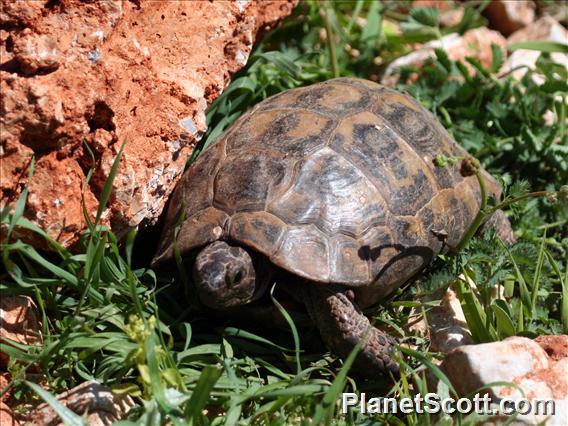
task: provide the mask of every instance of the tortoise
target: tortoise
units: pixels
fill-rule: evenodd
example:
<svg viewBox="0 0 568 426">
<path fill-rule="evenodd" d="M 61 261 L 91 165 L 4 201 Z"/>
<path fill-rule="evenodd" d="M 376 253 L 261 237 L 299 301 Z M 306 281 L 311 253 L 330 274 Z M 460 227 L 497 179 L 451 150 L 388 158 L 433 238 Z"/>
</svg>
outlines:
<svg viewBox="0 0 568 426">
<path fill-rule="evenodd" d="M 437 155 L 468 157 L 468 153 L 456 143 L 430 112 L 409 96 L 367 80 L 352 78 L 336 78 L 325 82 L 286 91 L 267 98 L 241 117 L 199 156 L 182 177 L 171 198 L 162 235 L 153 265 L 159 266 L 173 259 L 175 244 L 192 271 L 193 283 L 200 302 L 207 309 L 227 312 L 237 306 L 250 306 L 262 296 L 271 280 L 278 280 L 278 270 L 288 275 L 283 282 L 305 305 L 323 340 L 331 351 L 345 359 L 360 340 L 365 338 L 354 365 L 369 374 L 398 373 L 398 364 L 391 358 L 397 340 L 372 326 L 361 310 L 375 304 L 423 270 L 442 249 L 456 245 L 471 224 L 480 207 L 480 188 L 475 176 L 463 176 L 457 168 L 435 167 L 434 160 Z M 482 171 L 489 193 L 499 197 L 501 191 L 497 182 L 486 171 Z"/>
</svg>

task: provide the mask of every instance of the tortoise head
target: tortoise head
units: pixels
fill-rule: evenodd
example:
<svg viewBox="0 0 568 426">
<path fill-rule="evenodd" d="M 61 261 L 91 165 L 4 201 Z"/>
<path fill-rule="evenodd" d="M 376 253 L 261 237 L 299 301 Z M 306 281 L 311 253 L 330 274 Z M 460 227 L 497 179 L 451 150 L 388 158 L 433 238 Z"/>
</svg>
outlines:
<svg viewBox="0 0 568 426">
<path fill-rule="evenodd" d="M 240 247 L 230 245 L 222 241 L 216 241 L 204 247 L 197 255 L 192 272 L 194 281 L 200 301 L 206 306 L 215 309 L 222 309 L 246 304 L 255 299 L 256 275 L 251 257 L 247 251 Z"/>
</svg>

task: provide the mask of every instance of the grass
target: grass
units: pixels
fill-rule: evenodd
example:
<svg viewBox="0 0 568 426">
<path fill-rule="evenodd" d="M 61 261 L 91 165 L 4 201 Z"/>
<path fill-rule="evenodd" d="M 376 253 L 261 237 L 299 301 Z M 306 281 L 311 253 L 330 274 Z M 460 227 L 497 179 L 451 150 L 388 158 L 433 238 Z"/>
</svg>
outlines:
<svg viewBox="0 0 568 426">
<path fill-rule="evenodd" d="M 504 53 L 494 47 L 494 66 L 489 70 L 470 60 L 476 75 L 469 75 L 463 64 L 450 61 L 443 51 L 421 69 L 402 69 L 398 88 L 412 94 L 437 116 L 451 134 L 505 184 L 507 200 L 518 200 L 505 207 L 520 241 L 510 248 L 497 243 L 493 235 L 473 239 L 457 255 L 441 255 L 417 283 L 396 293 L 374 317 L 377 322 L 388 325 L 395 336 L 415 349 L 404 349 L 403 377 L 394 384 L 350 375 L 350 358 L 343 363 L 321 348 L 314 330 L 300 330 L 289 317 L 289 330 L 264 330 L 251 325 L 204 318 L 192 310 L 183 281 L 159 275 L 137 260 L 137 237 L 133 231 L 122 242 L 95 217 L 82 237 L 78 253 L 69 252 L 23 217 L 27 192 L 23 193 L 13 212 L 2 211 L 2 223 L 10 233 L 19 226 L 39 235 L 53 248 L 51 253 L 40 252 L 19 240 L 2 240 L 3 271 L 0 286 L 3 295 L 30 295 L 37 302 L 42 320 L 43 345 L 2 344 L 2 350 L 10 355 L 11 393 L 16 406 L 42 398 L 53 404 L 50 395 L 92 378 L 136 399 L 138 405 L 121 424 L 298 424 L 381 424 L 475 423 L 475 417 L 436 418 L 417 414 L 364 416 L 355 409 L 343 417 L 336 404 L 341 391 L 367 391 L 375 394 L 401 397 L 428 392 L 425 369 L 441 378 L 437 391 L 444 395 L 455 392 L 432 362 L 441 355 L 429 352 L 425 336 L 406 332 L 404 326 L 412 309 L 429 309 L 435 302 L 421 304 L 418 297 L 452 285 L 464 306 L 467 321 L 476 342 L 494 341 L 512 335 L 568 333 L 568 210 L 560 186 L 568 181 L 568 151 L 566 137 L 566 73 L 543 52 L 536 69 L 519 81 L 497 72 Z M 399 2 L 343 2 L 326 5 L 322 15 L 317 1 L 303 2 L 294 14 L 256 48 L 246 69 L 240 72 L 207 114 L 209 130 L 190 162 L 244 111 L 273 93 L 331 78 L 335 73 L 369 78 L 380 73 L 390 61 L 411 50 L 411 43 L 435 39 L 451 31 L 462 32 L 485 23 L 479 12 L 484 3 L 468 5 L 462 22 L 453 29 L 441 28 L 434 9 L 418 9 L 403 14 Z M 112 172 L 101 196 L 100 213 L 111 195 Z M 84 421 L 59 407 L 70 425 Z M 547 191 L 549 197 L 526 197 L 529 192 Z M 538 85 L 531 78 L 536 72 L 544 76 L 545 83 Z M 546 126 L 543 115 L 551 110 L 552 123 Z M 497 201 L 489 200 L 488 208 L 494 208 Z M 41 391 L 32 381 L 51 392 Z M 274 304 L 283 309 L 273 294 Z"/>
</svg>

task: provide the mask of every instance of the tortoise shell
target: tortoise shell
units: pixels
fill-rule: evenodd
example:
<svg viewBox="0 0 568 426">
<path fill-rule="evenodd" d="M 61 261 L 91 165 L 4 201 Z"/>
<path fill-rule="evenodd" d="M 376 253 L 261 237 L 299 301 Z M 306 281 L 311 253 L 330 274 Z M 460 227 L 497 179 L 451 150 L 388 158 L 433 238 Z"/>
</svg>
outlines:
<svg viewBox="0 0 568 426">
<path fill-rule="evenodd" d="M 457 167 L 437 168 L 433 161 L 439 152 L 451 157 L 468 155 L 427 110 L 411 97 L 369 81 L 351 78 L 339 78 L 306 87 L 287 91 L 266 99 L 240 118 L 223 134 L 188 168 L 173 194 L 159 248 L 153 264 L 159 264 L 173 257 L 173 243 L 176 227 L 183 215 L 176 243 L 182 255 L 218 239 L 232 241 L 261 253 L 277 266 L 304 278 L 321 283 L 339 283 L 362 290 L 375 301 L 425 267 L 444 245 L 456 245 L 475 217 L 480 205 L 479 188 L 475 176 L 463 177 Z M 500 192 L 498 184 L 484 171 L 489 191 L 496 195 Z"/>
</svg>

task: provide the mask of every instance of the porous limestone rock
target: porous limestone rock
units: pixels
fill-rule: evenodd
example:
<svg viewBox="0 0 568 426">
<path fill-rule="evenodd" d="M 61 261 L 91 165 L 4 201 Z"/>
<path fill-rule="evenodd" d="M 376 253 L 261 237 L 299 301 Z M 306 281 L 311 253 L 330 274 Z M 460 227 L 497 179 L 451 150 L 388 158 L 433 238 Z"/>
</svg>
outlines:
<svg viewBox="0 0 568 426">
<path fill-rule="evenodd" d="M 550 358 L 554 361 L 560 360 L 564 358 L 568 358 L 568 335 L 540 335 L 535 340 L 545 351 Z"/>
</svg>

